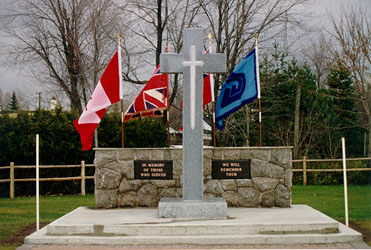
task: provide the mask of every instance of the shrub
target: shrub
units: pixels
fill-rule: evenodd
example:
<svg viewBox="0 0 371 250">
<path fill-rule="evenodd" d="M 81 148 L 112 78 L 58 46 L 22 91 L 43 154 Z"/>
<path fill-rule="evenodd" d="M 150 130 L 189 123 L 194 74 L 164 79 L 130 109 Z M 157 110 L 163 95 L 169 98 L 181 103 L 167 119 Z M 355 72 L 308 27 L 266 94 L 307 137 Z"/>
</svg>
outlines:
<svg viewBox="0 0 371 250">
<path fill-rule="evenodd" d="M 10 162 L 14 162 L 17 165 L 35 165 L 35 134 L 40 134 L 40 165 L 57 165 L 80 164 L 83 159 L 87 163 L 93 163 L 94 155 L 94 150 L 82 151 L 79 135 L 73 125 L 73 121 L 77 118 L 75 114 L 58 109 L 54 112 L 43 110 L 32 112 L 23 112 L 4 114 L 0 114 L 0 147 L 2 153 L 0 155 L 0 166 L 9 166 Z M 167 145 L 166 130 L 160 119 L 144 119 L 125 123 L 125 147 L 163 147 Z M 99 147 L 121 147 L 121 115 L 117 112 L 108 112 L 104 117 L 98 128 Z M 80 181 L 68 181 L 58 182 L 49 181 L 45 182 L 40 182 L 40 194 L 71 194 L 80 192 Z M 40 177 L 67 177 L 80 175 L 80 168 L 65 168 L 49 169 L 40 169 Z M 34 195 L 35 191 L 35 182 L 16 182 L 15 195 Z M 35 169 L 15 169 L 15 179 L 24 178 L 35 178 Z M 5 197 L 9 196 L 9 183 L 0 183 L 0 196 Z M 0 179 L 9 179 L 9 171 L 5 170 L 0 170 Z M 87 180 L 87 192 L 94 192 L 92 180 Z M 86 168 L 86 175 L 90 176 L 94 175 L 94 168 Z"/>
</svg>

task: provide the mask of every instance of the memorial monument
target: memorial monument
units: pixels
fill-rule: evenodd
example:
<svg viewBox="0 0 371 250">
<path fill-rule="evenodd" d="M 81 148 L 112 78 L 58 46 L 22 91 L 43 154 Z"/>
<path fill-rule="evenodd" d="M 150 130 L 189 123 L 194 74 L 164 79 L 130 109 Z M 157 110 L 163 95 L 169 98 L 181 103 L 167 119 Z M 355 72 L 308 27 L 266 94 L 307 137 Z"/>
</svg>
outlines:
<svg viewBox="0 0 371 250">
<path fill-rule="evenodd" d="M 292 166 L 292 147 L 225 147 L 203 148 L 202 112 L 203 72 L 223 72 L 225 68 L 225 56 L 218 54 L 203 54 L 202 41 L 203 33 L 201 29 L 185 29 L 184 34 L 184 54 L 162 54 L 160 60 L 162 73 L 184 73 L 183 148 L 97 148 L 95 158 L 95 195 L 97 208 L 126 207 L 155 207 L 160 197 L 157 218 L 155 209 L 117 209 L 109 210 L 80 207 L 25 238 L 25 244 L 21 248 L 28 249 L 41 245 L 60 245 L 111 246 L 169 248 L 219 248 L 226 246 L 233 248 L 253 248 L 257 245 L 276 244 L 280 248 L 294 247 L 301 245 L 327 248 L 337 246 L 344 248 L 368 247 L 362 241 L 362 235 L 309 207 L 302 205 L 291 206 Z M 231 210 L 227 220 L 227 203 L 232 206 L 238 206 L 241 208 Z M 183 220 L 163 219 L 168 218 L 192 218 L 192 220 Z M 282 209 L 264 208 L 274 206 L 282 207 Z M 203 185 L 204 178 L 206 185 L 204 190 Z M 258 209 L 245 207 L 263 207 Z"/>
<path fill-rule="evenodd" d="M 203 218 L 225 218 L 227 214 L 227 204 L 231 207 L 281 207 L 286 208 L 291 206 L 292 169 L 292 147 L 215 147 L 203 148 L 203 72 L 225 72 L 225 56 L 221 54 L 205 54 L 202 39 L 204 35 L 202 29 L 186 29 L 184 33 L 183 54 L 162 54 L 160 58 L 161 72 L 166 73 L 182 73 L 184 78 L 183 95 L 183 147 L 157 148 L 95 148 L 95 196 L 97 208 L 138 207 L 158 207 L 158 217 Z"/>
<path fill-rule="evenodd" d="M 225 218 L 227 215 L 227 204 L 223 198 L 207 199 L 203 199 L 203 110 L 202 106 L 203 100 L 203 72 L 216 73 L 221 73 L 226 71 L 226 58 L 224 54 L 205 54 L 202 45 L 203 29 L 184 29 L 183 49 L 184 54 L 161 54 L 160 59 L 160 71 L 163 73 L 183 73 L 183 158 L 182 162 L 183 170 L 183 195 L 182 199 L 178 199 L 164 198 L 159 201 L 158 211 L 160 217 L 182 217 L 205 218 Z"/>
</svg>

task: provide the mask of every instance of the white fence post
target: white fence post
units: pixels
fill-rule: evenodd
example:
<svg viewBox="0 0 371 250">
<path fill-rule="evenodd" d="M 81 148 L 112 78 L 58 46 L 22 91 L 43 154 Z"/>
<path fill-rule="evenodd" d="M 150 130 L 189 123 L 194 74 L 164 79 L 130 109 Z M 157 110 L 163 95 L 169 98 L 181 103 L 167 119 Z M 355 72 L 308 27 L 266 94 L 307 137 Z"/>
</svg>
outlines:
<svg viewBox="0 0 371 250">
<path fill-rule="evenodd" d="M 38 232 L 39 228 L 39 134 L 36 134 L 36 229 Z"/>
</svg>

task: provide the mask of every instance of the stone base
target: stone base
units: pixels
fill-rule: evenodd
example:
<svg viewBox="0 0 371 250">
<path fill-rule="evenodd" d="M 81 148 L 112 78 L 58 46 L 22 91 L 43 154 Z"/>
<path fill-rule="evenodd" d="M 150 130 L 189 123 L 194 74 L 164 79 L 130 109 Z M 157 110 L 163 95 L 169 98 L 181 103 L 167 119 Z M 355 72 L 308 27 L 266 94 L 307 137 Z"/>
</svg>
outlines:
<svg viewBox="0 0 371 250">
<path fill-rule="evenodd" d="M 158 216 L 161 218 L 186 218 L 209 219 L 226 219 L 228 214 L 227 213 L 227 204 L 224 198 L 213 198 L 205 199 L 201 201 L 185 201 L 180 198 L 162 198 L 159 203 L 158 208 Z"/>
<path fill-rule="evenodd" d="M 209 197 L 224 198 L 229 207 L 291 207 L 292 167 L 292 147 L 215 147 L 203 149 L 203 173 L 203 197 Z M 104 148 L 96 148 L 95 153 L 95 196 L 97 208 L 138 207 L 157 207 L 161 198 L 179 198 L 184 197 L 188 199 L 193 199 L 182 195 L 183 184 L 183 153 L 182 148 L 118 148 L 114 149 Z M 250 160 L 251 178 L 247 179 L 212 179 L 212 166 L 214 160 Z M 158 160 L 162 161 L 173 160 L 173 173 L 170 179 L 134 179 L 134 162 L 137 160 L 153 161 Z"/>
</svg>

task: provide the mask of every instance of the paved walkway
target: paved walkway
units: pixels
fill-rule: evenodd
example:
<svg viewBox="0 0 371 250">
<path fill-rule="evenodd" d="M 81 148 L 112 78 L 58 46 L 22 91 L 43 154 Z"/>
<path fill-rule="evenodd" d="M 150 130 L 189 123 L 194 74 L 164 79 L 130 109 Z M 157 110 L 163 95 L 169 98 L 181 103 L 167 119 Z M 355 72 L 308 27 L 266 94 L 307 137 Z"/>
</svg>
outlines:
<svg viewBox="0 0 371 250">
<path fill-rule="evenodd" d="M 124 250 L 174 250 L 172 249 L 181 250 L 193 250 L 216 249 L 220 250 L 247 249 L 371 249 L 366 243 L 362 242 L 354 242 L 350 243 L 324 244 L 309 244 L 287 245 L 251 245 L 244 247 L 239 246 L 239 247 L 228 246 L 224 246 L 220 248 L 214 248 L 211 246 L 206 246 L 202 248 L 193 247 L 187 248 L 176 248 L 178 247 L 170 248 L 160 248 L 162 247 L 153 248 L 145 246 L 146 247 L 136 247 L 130 248 L 122 246 L 89 246 L 77 245 L 71 246 L 63 245 L 33 246 L 22 246 L 16 249 L 19 250 L 119 250 L 117 249 Z"/>
</svg>

